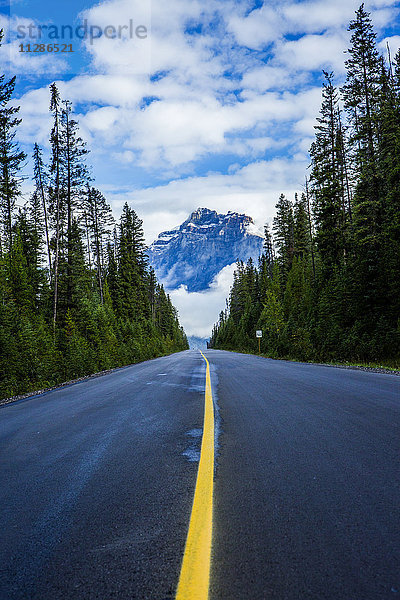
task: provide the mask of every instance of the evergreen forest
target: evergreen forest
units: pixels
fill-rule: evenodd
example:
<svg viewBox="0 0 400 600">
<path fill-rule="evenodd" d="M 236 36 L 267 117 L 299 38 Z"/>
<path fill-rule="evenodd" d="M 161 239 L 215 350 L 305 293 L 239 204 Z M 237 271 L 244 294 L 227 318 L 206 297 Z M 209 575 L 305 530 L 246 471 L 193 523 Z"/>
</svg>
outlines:
<svg viewBox="0 0 400 600">
<path fill-rule="evenodd" d="M 49 135 L 51 151 L 46 162 L 43 151 L 36 143 L 32 151 L 32 193 L 28 201 L 22 206 L 21 187 L 28 158 L 18 144 L 19 110 L 13 98 L 16 79 L 1 75 L 0 80 L 0 212 L 1 223 L 0 244 L 0 398 L 51 386 L 79 377 L 188 348 L 185 333 L 179 324 L 176 311 L 147 261 L 142 222 L 134 210 L 125 203 L 118 225 L 105 197 L 94 185 L 87 163 L 88 150 L 79 133 L 78 123 L 74 120 L 71 103 L 61 98 L 55 83 L 50 86 L 49 103 L 52 125 Z"/>
<path fill-rule="evenodd" d="M 347 77 L 341 88 L 336 87 L 333 73 L 324 72 L 321 107 L 315 128 L 315 138 L 310 149 L 310 166 L 302 192 L 291 199 L 281 195 L 277 203 L 272 229 L 265 227 L 264 250 L 257 266 L 251 260 L 246 264 L 238 263 L 226 310 L 221 312 L 210 341 L 213 348 L 250 352 L 259 351 L 255 331 L 262 329 L 261 352 L 271 357 L 311 361 L 352 361 L 399 366 L 400 330 L 400 51 L 392 58 L 389 47 L 384 57 L 378 49 L 375 31 L 369 14 L 362 4 L 350 25 L 351 40 L 345 62 Z"/>
</svg>

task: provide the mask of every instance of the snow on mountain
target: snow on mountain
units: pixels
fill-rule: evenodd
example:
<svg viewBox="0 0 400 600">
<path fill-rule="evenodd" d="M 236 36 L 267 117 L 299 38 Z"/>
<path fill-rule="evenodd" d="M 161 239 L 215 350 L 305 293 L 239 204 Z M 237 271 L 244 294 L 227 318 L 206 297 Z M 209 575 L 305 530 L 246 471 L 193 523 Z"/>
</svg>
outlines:
<svg viewBox="0 0 400 600">
<path fill-rule="evenodd" d="M 262 250 L 263 236 L 249 216 L 230 211 L 225 215 L 206 208 L 197 208 L 184 223 L 174 229 L 160 233 L 157 239 L 151 245 L 148 251 L 150 263 L 154 268 L 158 279 L 170 290 L 178 289 L 183 284 L 189 292 L 196 292 L 206 290 L 219 272 L 225 267 L 240 260 L 246 261 L 251 257 L 256 261 Z"/>
</svg>

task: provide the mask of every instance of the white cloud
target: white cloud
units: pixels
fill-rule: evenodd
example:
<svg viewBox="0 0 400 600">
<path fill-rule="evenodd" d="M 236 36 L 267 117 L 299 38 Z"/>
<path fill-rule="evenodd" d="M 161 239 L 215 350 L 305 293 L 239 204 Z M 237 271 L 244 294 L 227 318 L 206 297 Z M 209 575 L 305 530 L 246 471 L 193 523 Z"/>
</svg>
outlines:
<svg viewBox="0 0 400 600">
<path fill-rule="evenodd" d="M 151 68 L 152 47 L 151 24 L 151 14 L 152 4 L 150 0 L 107 0 L 89 8 L 81 13 L 81 20 L 87 22 L 89 32 L 94 32 L 85 41 L 86 50 L 92 57 L 94 67 L 99 70 L 117 75 L 137 75 L 150 74 Z M 105 34 L 95 38 L 101 29 Z M 110 28 L 115 29 L 115 33 Z"/>
<path fill-rule="evenodd" d="M 387 56 L 387 46 L 389 45 L 392 60 L 394 58 L 400 48 L 400 35 L 395 35 L 393 36 L 387 37 L 382 40 L 379 44 L 379 47 L 382 53 L 386 56 Z"/>
<path fill-rule="evenodd" d="M 267 64 L 262 66 L 257 66 L 243 74 L 242 85 L 244 89 L 253 90 L 260 93 L 272 90 L 292 89 L 300 84 L 304 84 L 307 80 L 307 76 L 303 72 L 293 73 L 289 71 L 282 65 L 278 66 L 278 65 Z"/>
<path fill-rule="evenodd" d="M 304 70 L 309 71 L 334 70 L 338 72 L 344 72 L 344 51 L 347 47 L 347 36 L 342 32 L 339 34 L 334 34 L 306 35 L 295 41 L 288 41 L 278 44 L 277 53 L 279 56 L 279 60 L 287 66 L 287 70 Z"/>
<path fill-rule="evenodd" d="M 264 1 L 262 6 L 246 13 L 240 8 L 227 17 L 229 30 L 233 33 L 239 43 L 253 49 L 261 49 L 272 43 L 275 43 L 287 35 L 321 34 L 325 32 L 346 31 L 347 27 L 355 12 L 360 6 L 360 0 L 337 0 L 333 3 L 328 3 L 324 0 L 316 0 L 299 2 L 284 0 L 273 5 Z M 374 22 L 377 27 L 382 27 L 392 22 L 398 13 L 398 2 L 394 0 L 374 0 L 366 8 L 371 11 Z"/>
<path fill-rule="evenodd" d="M 269 161 L 259 161 L 237 169 L 229 174 L 211 173 L 202 177 L 195 176 L 184 179 L 173 180 L 166 185 L 152 187 L 144 190 L 128 191 L 124 193 L 103 189 L 117 213 L 126 201 L 131 204 L 143 219 L 147 243 L 151 243 L 161 230 L 168 230 L 182 223 L 192 211 L 199 207 L 205 207 L 216 210 L 221 213 L 226 213 L 230 210 L 245 213 L 252 217 L 261 229 L 266 222 L 271 220 L 275 211 L 275 205 L 281 192 L 293 197 L 294 193 L 302 190 L 308 163 L 301 154 L 295 159 L 277 159 Z"/>
<path fill-rule="evenodd" d="M 124 155 L 137 160 L 141 166 L 154 171 L 171 167 L 182 167 L 208 154 L 229 152 L 242 156 L 260 157 L 267 149 L 282 147 L 283 141 L 273 137 L 272 130 L 279 123 L 302 121 L 315 116 L 320 100 L 320 88 L 312 88 L 305 91 L 280 93 L 276 91 L 262 94 L 249 90 L 242 93 L 243 100 L 233 105 L 225 105 L 212 96 L 195 99 L 165 99 L 140 110 L 137 105 L 142 94 L 136 94 L 136 104 L 129 104 L 129 90 L 133 95 L 140 90 L 137 81 L 124 81 L 120 88 L 120 100 L 112 96 L 120 81 L 120 77 L 102 76 L 77 78 L 67 82 L 59 82 L 61 94 L 76 103 L 90 103 L 85 112 L 77 115 L 84 136 L 92 146 L 93 152 L 112 152 L 115 157 L 121 156 L 115 146 L 132 153 Z M 47 143 L 49 127 L 48 105 L 49 97 L 47 89 L 29 91 L 21 100 L 23 123 L 21 129 L 22 141 Z M 99 99 L 109 101 L 106 106 L 99 107 L 93 102 L 97 87 Z M 266 133 L 262 136 L 254 135 L 254 131 Z"/>
<path fill-rule="evenodd" d="M 233 280 L 233 273 L 235 269 L 235 263 L 226 267 L 216 276 L 208 289 L 202 292 L 195 292 L 189 293 L 183 284 L 178 290 L 173 290 L 170 294 L 173 304 L 178 310 L 180 322 L 184 328 L 187 335 L 205 338 L 210 337 L 213 325 L 218 320 L 219 312 L 225 308 L 225 301 L 228 296 Z"/>
<path fill-rule="evenodd" d="M 253 10 L 250 14 L 245 16 L 234 14 L 228 19 L 228 29 L 233 32 L 239 44 L 255 49 L 260 49 L 275 42 L 284 33 L 286 28 L 281 9 L 278 5 L 274 7 L 268 6 L 264 3 L 262 7 Z"/>
<path fill-rule="evenodd" d="M 276 5 L 266 4 L 246 15 L 247 3 L 173 0 L 166 6 L 164 0 L 154 0 L 151 4 L 151 31 L 148 40 L 109 40 L 103 37 L 85 45 L 93 61 L 91 74 L 79 76 L 60 84 L 61 93 L 75 103 L 84 136 L 92 146 L 95 155 L 104 155 L 125 164 L 132 163 L 152 172 L 184 174 L 199 160 L 209 155 L 227 153 L 256 160 L 287 143 L 302 151 L 306 149 L 300 135 L 312 136 L 312 123 L 319 109 L 319 92 L 310 86 L 311 74 L 324 68 L 343 73 L 344 51 L 348 43 L 347 24 L 359 2 L 341 0 L 328 7 L 324 1 L 300 2 L 285 1 Z M 150 20 L 150 0 L 106 0 L 84 11 L 80 17 L 103 28 L 108 24 L 123 25 L 130 22 L 148 24 Z M 47 143 L 48 107 L 48 90 L 32 90 L 22 97 L 22 141 Z M 273 41 L 267 60 L 235 45 L 234 40 L 250 47 L 265 47 L 265 35 Z M 373 10 L 389 20 L 396 6 L 390 0 L 375 0 Z M 200 23 L 203 28 L 202 35 L 187 35 L 184 27 Z M 220 24 L 214 31 L 207 24 L 219 14 Z M 223 74 L 233 68 L 239 73 L 237 81 Z M 287 124 L 284 141 L 277 124 Z M 284 39 L 287 34 L 294 35 L 301 32 L 299 39 Z M 231 92 L 235 86 L 241 91 L 235 95 Z M 159 73 L 159 77 L 150 79 L 148 75 Z"/>
<path fill-rule="evenodd" d="M 132 164 L 135 158 L 133 152 L 127 150 L 123 152 L 117 152 L 113 154 L 113 158 L 120 162 L 120 163 L 127 164 Z"/>
<path fill-rule="evenodd" d="M 31 19 L 14 16 L 7 17 L 0 14 L 0 28 L 6 33 L 0 48 L 0 56 L 2 67 L 6 69 L 13 74 L 23 74 L 33 76 L 41 75 L 44 73 L 57 75 L 68 71 L 68 63 L 61 54 L 57 54 L 50 52 L 42 52 L 38 53 L 30 52 L 26 52 L 28 44 L 33 42 L 27 37 L 19 37 L 27 34 L 29 25 L 38 23 Z M 25 51 L 21 51 L 21 43 L 23 47 Z"/>
<path fill-rule="evenodd" d="M 109 40 L 104 37 L 84 44 L 84 49 L 91 62 L 86 73 L 58 83 L 62 97 L 72 100 L 82 133 L 92 151 L 89 160 L 96 165 L 95 178 L 118 214 L 125 200 L 130 202 L 144 221 L 147 242 L 152 242 L 159 232 L 181 223 L 193 209 L 203 205 L 224 212 L 234 210 L 251 215 L 260 227 L 273 216 L 275 204 L 281 192 L 291 196 L 302 188 L 308 165 L 307 153 L 321 102 L 321 90 L 317 78 L 323 69 L 336 71 L 339 83 L 343 76 L 344 52 L 349 46 L 348 24 L 361 0 L 339 0 L 329 3 L 324 0 L 283 0 L 277 3 L 267 2 L 253 11 L 248 0 L 168 0 L 125 0 L 105 0 L 87 9 L 80 15 L 91 25 L 126 25 L 132 18 L 135 24 L 150 25 L 147 40 L 129 39 Z M 51 121 L 48 110 L 49 94 L 47 87 L 28 91 L 20 98 L 22 122 L 18 135 L 20 141 L 28 147 L 36 141 L 47 148 Z M 366 8 L 371 11 L 381 39 L 385 34 L 381 28 L 392 26 L 399 11 L 397 0 L 371 0 Z M 217 291 L 226 284 L 218 283 L 216 288 L 198 296 L 180 290 L 177 299 L 184 314 L 191 301 L 220 303 Z M 53 56 L 21 64 L 22 71 L 55 73 Z M 398 34 L 380 41 L 380 49 L 385 52 L 385 41 L 389 40 L 393 56 L 400 43 Z M 197 27 L 201 34 L 188 35 L 187 27 Z M 215 167 L 204 175 L 205 164 L 212 165 L 215 158 Z"/>
</svg>

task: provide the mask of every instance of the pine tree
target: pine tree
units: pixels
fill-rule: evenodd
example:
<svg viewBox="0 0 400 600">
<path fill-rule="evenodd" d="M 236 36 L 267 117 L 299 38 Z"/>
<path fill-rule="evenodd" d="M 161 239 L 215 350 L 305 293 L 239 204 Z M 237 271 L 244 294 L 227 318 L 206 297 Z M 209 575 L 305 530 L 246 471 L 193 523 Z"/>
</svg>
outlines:
<svg viewBox="0 0 400 600">
<path fill-rule="evenodd" d="M 145 255 L 145 247 L 142 222 L 134 211 L 125 202 L 120 221 L 118 247 L 118 311 L 120 315 L 139 320 L 143 317 L 148 315 L 149 308 L 147 298 L 144 282 L 146 274 L 147 259 Z"/>
<path fill-rule="evenodd" d="M 351 40 L 350 57 L 345 63 L 347 71 L 347 79 L 342 91 L 351 128 L 350 142 L 352 146 L 354 171 L 358 180 L 354 200 L 357 217 L 356 233 L 362 245 L 377 246 L 382 217 L 381 196 L 381 181 L 378 170 L 379 114 L 382 80 L 382 67 L 381 58 L 376 46 L 376 35 L 369 15 L 362 4 L 348 29 L 352 32 Z"/>
<path fill-rule="evenodd" d="M 400 49 L 399 49 L 396 54 L 393 61 L 393 75 L 392 73 L 393 81 L 393 85 L 397 99 L 400 101 Z"/>
<path fill-rule="evenodd" d="M 48 212 L 46 191 L 48 187 L 48 177 L 42 159 L 42 152 L 37 143 L 35 143 L 33 155 L 34 167 L 35 193 L 36 201 L 40 200 L 41 204 L 41 210 L 38 203 L 37 208 L 37 216 L 38 220 L 44 220 L 44 227 L 48 260 L 50 280 L 52 277 L 52 267 L 50 243 L 50 238 L 48 216 Z"/>
<path fill-rule="evenodd" d="M 294 252 L 295 256 L 302 258 L 309 256 L 311 247 L 309 220 L 307 209 L 307 200 L 305 194 L 301 194 L 300 199 L 296 193 L 294 208 Z"/>
<path fill-rule="evenodd" d="M 273 269 L 272 277 L 269 280 L 267 289 L 262 301 L 263 307 L 259 317 L 258 326 L 263 332 L 263 338 L 262 342 L 264 351 L 267 351 L 270 356 L 279 356 L 281 353 L 280 340 L 285 324 L 283 308 L 281 298 L 281 279 L 279 262 L 275 262 Z"/>
<path fill-rule="evenodd" d="M 84 199 L 84 208 L 83 212 L 87 231 L 88 241 L 88 254 L 90 263 L 90 253 L 92 252 L 95 263 L 97 280 L 101 303 L 103 304 L 104 298 L 103 290 L 104 280 L 104 264 L 105 246 L 111 230 L 114 225 L 114 220 L 111 209 L 105 198 L 100 191 L 87 185 L 86 193 Z"/>
<path fill-rule="evenodd" d="M 391 328 L 395 327 L 400 311 L 400 279 L 397 275 L 400 271 L 400 96 L 395 79 L 382 60 L 381 91 L 379 114 L 379 138 L 377 167 L 379 180 L 381 181 L 382 212 L 381 239 L 381 246 L 379 268 L 380 279 L 379 284 L 380 294 L 384 299 L 383 307 L 391 324 Z"/>
<path fill-rule="evenodd" d="M 66 305 L 67 309 L 71 307 L 72 301 L 72 272 L 73 268 L 72 261 L 72 224 L 79 200 L 83 195 L 88 176 L 87 169 L 84 162 L 84 158 L 88 152 L 86 148 L 86 145 L 78 134 L 78 123 L 71 118 L 72 104 L 67 100 L 63 102 L 64 106 L 61 113 L 61 136 L 60 153 L 59 157 L 62 170 L 63 184 L 65 188 L 65 195 L 67 222 L 67 240 L 66 247 L 67 263 L 66 276 L 67 280 Z"/>
<path fill-rule="evenodd" d="M 263 252 L 259 260 L 259 289 L 260 299 L 264 298 L 268 284 L 269 280 L 272 276 L 274 263 L 274 256 L 272 236 L 269 229 L 269 225 L 265 225 L 264 230 L 264 235 Z"/>
<path fill-rule="evenodd" d="M 20 150 L 18 145 L 15 141 L 15 137 L 16 129 L 21 121 L 17 116 L 21 107 L 10 106 L 10 102 L 14 91 L 16 78 L 14 77 L 7 81 L 4 74 L 0 76 L 0 201 L 1 221 L 3 232 L 3 242 L 0 247 L 3 251 L 11 248 L 12 244 L 12 227 L 15 203 L 20 193 L 20 181 L 19 172 L 26 157 L 25 153 Z M 0 46 L 3 36 L 3 31 L 0 29 Z"/>
<path fill-rule="evenodd" d="M 376 176 L 376 146 L 377 142 L 376 117 L 379 95 L 379 83 L 381 75 L 379 53 L 376 47 L 376 37 L 369 14 L 365 10 L 363 3 L 356 13 L 356 18 L 350 23 L 349 30 L 352 34 L 351 40 L 352 47 L 348 50 L 350 57 L 345 63 L 347 71 L 347 80 L 342 90 L 345 103 L 353 129 L 353 143 L 359 143 L 358 150 L 356 155 L 359 171 L 364 171 L 364 175 L 373 181 Z"/>
<path fill-rule="evenodd" d="M 312 216 L 311 211 L 310 198 L 309 185 L 309 181 L 306 176 L 305 183 L 305 191 L 307 216 L 309 231 L 310 249 L 312 262 L 313 276 L 314 281 L 316 276 L 315 257 L 315 247 L 314 232 Z"/>
<path fill-rule="evenodd" d="M 71 117 L 71 107 L 68 102 L 62 107 L 57 87 L 52 84 L 50 108 L 53 116 L 51 136 L 51 161 L 48 174 L 44 165 L 40 148 L 35 144 L 33 156 L 35 189 L 23 209 L 15 210 L 15 201 L 18 197 L 21 168 L 24 157 L 14 140 L 18 108 L 9 108 L 15 80 L 5 81 L 3 76 L 0 80 L 0 197 L 4 229 L 1 233 L 0 240 L 6 242 L 0 248 L 0 395 L 9 395 L 58 384 L 68 379 L 187 348 L 187 339 L 178 321 L 177 313 L 163 287 L 157 283 L 154 272 L 147 268 L 142 222 L 131 208 L 125 205 L 118 234 L 110 235 L 114 223 L 109 205 L 97 189 L 88 185 L 84 159 L 87 150 L 78 135 L 78 125 Z M 89 238 L 88 253 L 84 250 L 82 220 Z M 48 269 L 44 267 L 45 254 L 49 263 Z M 94 272 L 91 267 L 91 255 L 94 260 Z"/>
<path fill-rule="evenodd" d="M 150 306 L 151 316 L 151 320 L 154 325 L 156 321 L 156 290 L 157 282 L 154 269 L 151 266 L 149 270 L 148 281 L 148 291 Z"/>
<path fill-rule="evenodd" d="M 26 267 L 26 276 L 30 299 L 29 301 L 32 311 L 39 309 L 45 291 L 46 279 L 42 267 L 43 233 L 40 218 L 36 217 L 36 213 L 40 208 L 40 201 L 34 192 L 27 206 L 22 210 L 20 209 L 14 223 L 13 230 L 18 236 L 18 239 Z"/>
<path fill-rule="evenodd" d="M 352 33 L 351 40 L 350 57 L 346 62 L 347 80 L 343 90 L 343 94 L 351 128 L 350 142 L 353 148 L 353 168 L 357 178 L 354 196 L 353 220 L 354 254 L 351 277 L 355 294 L 353 301 L 358 307 L 360 319 L 369 331 L 373 326 L 372 315 L 379 306 L 384 306 L 385 300 L 382 291 L 381 263 L 383 236 L 383 186 L 379 171 L 379 140 L 381 133 L 379 110 L 382 93 L 382 64 L 376 45 L 376 37 L 369 14 L 362 4 L 349 28 Z"/>
<path fill-rule="evenodd" d="M 391 357 L 398 364 L 400 347 L 399 313 L 400 307 L 400 51 L 388 68 L 376 48 L 375 36 L 369 16 L 362 4 L 350 26 L 352 46 L 346 63 L 348 74 L 343 90 L 346 118 L 342 119 L 338 92 L 333 84 L 333 74 L 325 73 L 322 104 L 311 152 L 312 168 L 310 182 L 306 179 L 306 194 L 295 198 L 294 206 L 282 195 L 279 200 L 274 225 L 277 254 L 271 274 L 266 249 L 253 278 L 262 303 L 257 326 L 263 330 L 263 351 L 274 357 L 286 357 L 304 360 L 375 360 Z M 214 348 L 254 351 L 251 343 L 243 341 L 251 339 L 253 323 L 246 299 L 250 298 L 254 306 L 258 306 L 256 297 L 249 292 L 248 269 L 239 262 L 230 293 L 228 313 L 222 312 L 213 330 L 211 341 Z"/>
<path fill-rule="evenodd" d="M 316 241 L 324 271 L 324 277 L 328 279 L 332 274 L 334 269 L 341 264 L 344 258 L 345 241 L 344 236 L 346 216 L 343 200 L 344 194 L 341 173 L 343 169 L 341 141 L 338 137 L 341 131 L 339 119 L 338 92 L 333 83 L 333 74 L 324 72 L 325 78 L 322 94 L 322 103 L 319 117 L 317 120 L 315 140 L 312 145 L 310 151 L 312 169 L 310 177 L 316 232 Z"/>
<path fill-rule="evenodd" d="M 53 126 L 51 132 L 50 140 L 52 151 L 52 157 L 50 171 L 52 178 L 49 188 L 49 194 L 52 205 L 52 212 L 55 235 L 54 264 L 53 273 L 54 298 L 53 303 L 53 329 L 55 334 L 57 320 L 58 300 L 58 294 L 60 250 L 60 242 L 63 225 L 63 216 L 64 210 L 60 176 L 61 160 L 61 135 L 60 131 L 61 103 L 59 92 L 55 82 L 50 87 L 51 96 L 50 107 L 53 117 Z"/>
<path fill-rule="evenodd" d="M 293 205 L 291 201 L 286 198 L 282 193 L 276 206 L 276 215 L 273 222 L 274 241 L 277 251 L 278 259 L 280 263 L 280 270 L 282 281 L 285 281 L 292 264 L 294 253 L 294 228 Z"/>
<path fill-rule="evenodd" d="M 106 271 L 105 278 L 106 283 L 110 297 L 111 303 L 113 309 L 117 314 L 118 308 L 118 302 L 119 298 L 118 289 L 118 270 L 116 256 L 116 251 L 113 244 L 109 241 L 107 244 L 106 256 L 107 255 L 105 271 Z"/>
</svg>

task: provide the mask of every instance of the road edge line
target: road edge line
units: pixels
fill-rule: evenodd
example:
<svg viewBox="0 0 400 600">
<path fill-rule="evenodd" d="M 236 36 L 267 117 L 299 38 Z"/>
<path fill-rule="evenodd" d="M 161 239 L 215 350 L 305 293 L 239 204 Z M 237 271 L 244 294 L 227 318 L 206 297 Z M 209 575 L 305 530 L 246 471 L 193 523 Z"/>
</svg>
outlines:
<svg viewBox="0 0 400 600">
<path fill-rule="evenodd" d="M 208 600 L 209 591 L 211 556 L 213 505 L 214 466 L 214 413 L 209 362 L 200 350 L 202 356 L 206 363 L 206 376 L 204 422 L 200 458 L 189 527 L 176 596 L 176 600 Z"/>
</svg>

